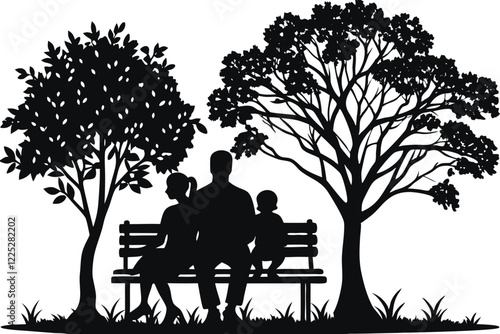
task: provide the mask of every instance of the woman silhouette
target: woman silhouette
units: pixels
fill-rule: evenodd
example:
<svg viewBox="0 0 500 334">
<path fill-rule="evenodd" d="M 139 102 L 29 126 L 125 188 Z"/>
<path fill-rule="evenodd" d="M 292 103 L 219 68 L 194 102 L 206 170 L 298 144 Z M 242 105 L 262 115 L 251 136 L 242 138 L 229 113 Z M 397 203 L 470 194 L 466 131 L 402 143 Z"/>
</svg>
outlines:
<svg viewBox="0 0 500 334">
<path fill-rule="evenodd" d="M 176 199 L 178 204 L 169 207 L 164 211 L 161 221 L 161 229 L 151 244 L 147 246 L 148 250 L 137 263 L 131 273 L 141 275 L 140 289 L 141 293 L 141 303 L 129 316 L 129 320 L 134 320 L 152 312 L 147 302 L 153 283 L 155 285 L 167 308 L 167 313 L 163 323 L 173 323 L 178 317 L 180 322 L 185 321 L 180 310 L 173 302 L 169 285 L 165 282 L 170 278 L 177 277 L 181 272 L 185 271 L 193 264 L 195 247 L 196 231 L 194 224 L 190 223 L 189 218 L 182 214 L 181 208 L 192 205 L 192 200 L 196 190 L 196 180 L 181 173 L 173 173 L 167 179 L 167 188 L 166 192 L 170 199 Z M 163 244 L 168 234 L 167 242 L 164 248 L 156 248 Z M 186 196 L 189 187 L 190 196 Z"/>
</svg>

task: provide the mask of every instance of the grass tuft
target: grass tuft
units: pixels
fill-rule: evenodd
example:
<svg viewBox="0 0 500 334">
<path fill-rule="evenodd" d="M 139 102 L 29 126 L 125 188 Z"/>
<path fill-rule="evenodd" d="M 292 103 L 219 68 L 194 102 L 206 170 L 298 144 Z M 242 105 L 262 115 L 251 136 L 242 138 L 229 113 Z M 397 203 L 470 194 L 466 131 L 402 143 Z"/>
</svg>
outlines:
<svg viewBox="0 0 500 334">
<path fill-rule="evenodd" d="M 476 319 L 475 320 L 476 313 L 474 313 L 474 314 L 471 318 L 467 317 L 466 318 L 463 322 L 464 324 L 469 325 L 476 325 L 478 324 L 480 319 L 481 319 L 480 317 Z"/>
<path fill-rule="evenodd" d="M 151 325 L 155 325 L 159 324 L 158 316 L 162 312 L 160 311 L 156 313 L 155 314 L 156 308 L 160 300 L 158 300 L 154 305 L 151 310 L 146 316 L 146 324 Z"/>
<path fill-rule="evenodd" d="M 326 310 L 327 305 L 329 301 L 328 302 L 327 300 L 320 310 L 315 304 L 312 304 L 312 305 L 314 309 L 313 313 L 314 321 L 320 321 L 329 320 L 333 319 L 333 316 L 327 313 Z"/>
<path fill-rule="evenodd" d="M 399 319 L 399 312 L 405 303 L 403 303 L 398 307 L 395 310 L 395 304 L 397 297 L 401 291 L 401 289 L 394 294 L 394 295 L 391 300 L 389 305 L 379 296 L 376 294 L 374 294 L 378 299 L 381 303 L 383 305 L 384 311 L 377 307 L 376 308 L 382 320 L 387 321 L 395 321 Z"/>
<path fill-rule="evenodd" d="M 247 303 L 244 308 L 240 307 L 239 308 L 242 316 L 242 320 L 245 322 L 247 322 L 251 320 L 250 317 L 253 310 L 254 309 L 250 309 L 249 307 L 252 300 L 251 298 Z"/>
<path fill-rule="evenodd" d="M 202 324 L 202 322 L 199 313 L 198 315 L 199 307 L 195 307 L 197 308 L 191 313 L 188 311 L 187 310 L 188 315 L 188 319 L 187 324 L 190 325 L 198 325 Z"/>
<path fill-rule="evenodd" d="M 39 302 L 38 300 L 35 305 L 33 307 L 31 311 L 23 304 L 24 307 L 27 313 L 25 317 L 24 313 L 22 316 L 24 320 L 26 325 L 32 325 L 37 323 L 38 321 L 38 317 L 41 311 L 40 309 L 37 313 L 36 310 L 36 308 Z"/>
<path fill-rule="evenodd" d="M 426 316 L 426 321 L 429 322 L 442 322 L 442 317 L 444 313 L 445 313 L 447 309 L 443 309 L 445 310 L 439 308 L 441 303 L 445 296 L 442 296 L 435 305 L 434 308 L 424 297 L 423 299 L 427 305 L 429 309 L 429 313 L 424 310 L 422 310 Z"/>
<path fill-rule="evenodd" d="M 116 323 L 120 314 L 123 313 L 123 310 L 117 313 L 115 313 L 116 311 L 116 307 L 119 301 L 120 300 L 117 300 L 112 307 L 111 310 L 108 310 L 104 305 L 103 307 L 106 313 L 106 319 L 108 323 Z"/>
<path fill-rule="evenodd" d="M 283 313 L 277 309 L 276 310 L 279 314 L 282 320 L 283 319 L 293 319 L 293 316 L 294 312 L 291 312 L 290 313 L 292 304 L 290 303 L 287 308 L 285 312 L 286 313 Z"/>
<path fill-rule="evenodd" d="M 66 317 L 61 315 L 56 315 L 52 314 L 53 319 L 51 320 L 55 322 L 61 321 L 65 321 L 66 319 Z"/>
</svg>

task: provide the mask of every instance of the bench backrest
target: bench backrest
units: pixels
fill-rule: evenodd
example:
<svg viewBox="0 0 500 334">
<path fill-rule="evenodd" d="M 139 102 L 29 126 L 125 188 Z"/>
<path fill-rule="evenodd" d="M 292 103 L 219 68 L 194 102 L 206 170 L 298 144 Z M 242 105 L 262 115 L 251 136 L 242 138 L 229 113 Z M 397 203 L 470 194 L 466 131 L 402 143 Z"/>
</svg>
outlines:
<svg viewBox="0 0 500 334">
<path fill-rule="evenodd" d="M 313 258 L 318 255 L 318 250 L 315 246 L 317 243 L 317 237 L 315 234 L 317 230 L 317 225 L 310 219 L 303 223 L 284 223 L 284 228 L 287 233 L 285 252 L 285 257 L 308 257 L 308 269 L 314 269 Z M 123 258 L 123 269 L 129 269 L 128 262 L 128 257 L 133 257 L 142 256 L 144 252 L 143 247 L 153 241 L 159 230 L 160 224 L 131 224 L 128 220 L 119 226 L 119 230 L 121 234 L 119 240 L 121 247 L 119 251 L 119 256 Z"/>
</svg>

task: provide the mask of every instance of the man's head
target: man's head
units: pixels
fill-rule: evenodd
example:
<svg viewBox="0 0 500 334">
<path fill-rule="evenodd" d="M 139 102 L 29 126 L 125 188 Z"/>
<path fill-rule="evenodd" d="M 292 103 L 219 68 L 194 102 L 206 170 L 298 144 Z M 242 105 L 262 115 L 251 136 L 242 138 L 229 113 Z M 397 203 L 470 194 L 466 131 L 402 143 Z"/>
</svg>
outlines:
<svg viewBox="0 0 500 334">
<path fill-rule="evenodd" d="M 230 153 L 226 151 L 221 150 L 215 152 L 211 155 L 210 162 L 210 170 L 213 176 L 214 175 L 221 173 L 225 173 L 227 175 L 231 174 L 232 168 L 232 157 Z"/>
</svg>

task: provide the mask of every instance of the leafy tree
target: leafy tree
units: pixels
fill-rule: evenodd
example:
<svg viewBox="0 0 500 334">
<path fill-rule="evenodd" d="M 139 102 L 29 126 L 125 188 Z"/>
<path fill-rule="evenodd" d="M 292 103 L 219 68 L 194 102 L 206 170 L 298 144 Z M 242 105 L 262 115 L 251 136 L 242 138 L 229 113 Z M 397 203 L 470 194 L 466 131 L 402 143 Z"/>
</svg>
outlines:
<svg viewBox="0 0 500 334">
<path fill-rule="evenodd" d="M 20 79 L 26 79 L 25 101 L 15 109 L 8 109 L 14 117 L 6 117 L 1 127 L 24 133 L 25 139 L 16 150 L 5 147 L 7 156 L 1 161 L 10 165 L 8 171 L 19 170 L 20 179 L 30 176 L 34 179 L 38 175 L 57 178 L 57 186 L 45 188 L 46 193 L 55 196 L 54 203 L 71 202 L 85 218 L 89 235 L 82 252 L 80 274 L 80 300 L 75 312 L 90 319 L 95 315 L 99 316 L 95 308 L 96 293 L 93 278 L 93 265 L 95 252 L 113 196 L 117 190 L 128 188 L 137 193 L 153 185 L 146 179 L 148 168 L 154 166 L 157 172 L 165 173 L 177 169 L 180 161 L 187 157 L 187 148 L 191 148 L 196 125 L 199 131 L 206 133 L 204 126 L 196 119 L 191 118 L 194 107 L 184 102 L 180 97 L 175 79 L 169 73 L 175 66 L 167 63 L 164 52 L 167 48 L 157 45 L 151 50 L 146 46 L 141 48 L 142 56 L 138 55 L 138 43 L 127 35 L 121 39 L 125 24 L 117 25 L 103 37 L 92 22 L 91 31 L 84 34 L 89 41 L 84 42 L 69 31 L 65 49 L 48 44 L 45 72 L 36 73 L 31 66 L 28 71 L 17 69 Z"/>
<path fill-rule="evenodd" d="M 470 127 L 459 119 L 482 120 L 487 116 L 498 117 L 497 86 L 492 80 L 469 73 L 460 73 L 451 58 L 432 56 L 433 36 L 423 29 L 418 19 L 403 13 L 388 19 L 377 5 L 356 1 L 342 7 L 328 3 L 314 7 L 310 19 L 287 13 L 278 18 L 264 33 L 265 47 L 255 46 L 241 53 L 233 52 L 224 57 L 221 73 L 223 87 L 215 90 L 209 98 L 210 120 L 219 120 L 222 127 L 244 126 L 246 130 L 237 136 L 232 150 L 238 158 L 261 152 L 267 156 L 293 164 L 298 170 L 324 187 L 343 217 L 344 229 L 342 264 L 342 287 L 335 313 L 336 318 L 348 324 L 378 318 L 369 300 L 362 277 L 359 258 L 361 225 L 393 196 L 405 193 L 417 193 L 429 196 L 439 205 L 454 210 L 458 208 L 458 192 L 448 178 L 456 172 L 482 179 L 484 174 L 494 174 L 498 159 L 494 142 L 483 136 L 476 136 Z M 290 138 L 285 155 L 266 141 L 268 137 L 257 128 L 263 125 Z M 428 189 L 422 181 L 432 174 L 443 179 Z"/>
</svg>

